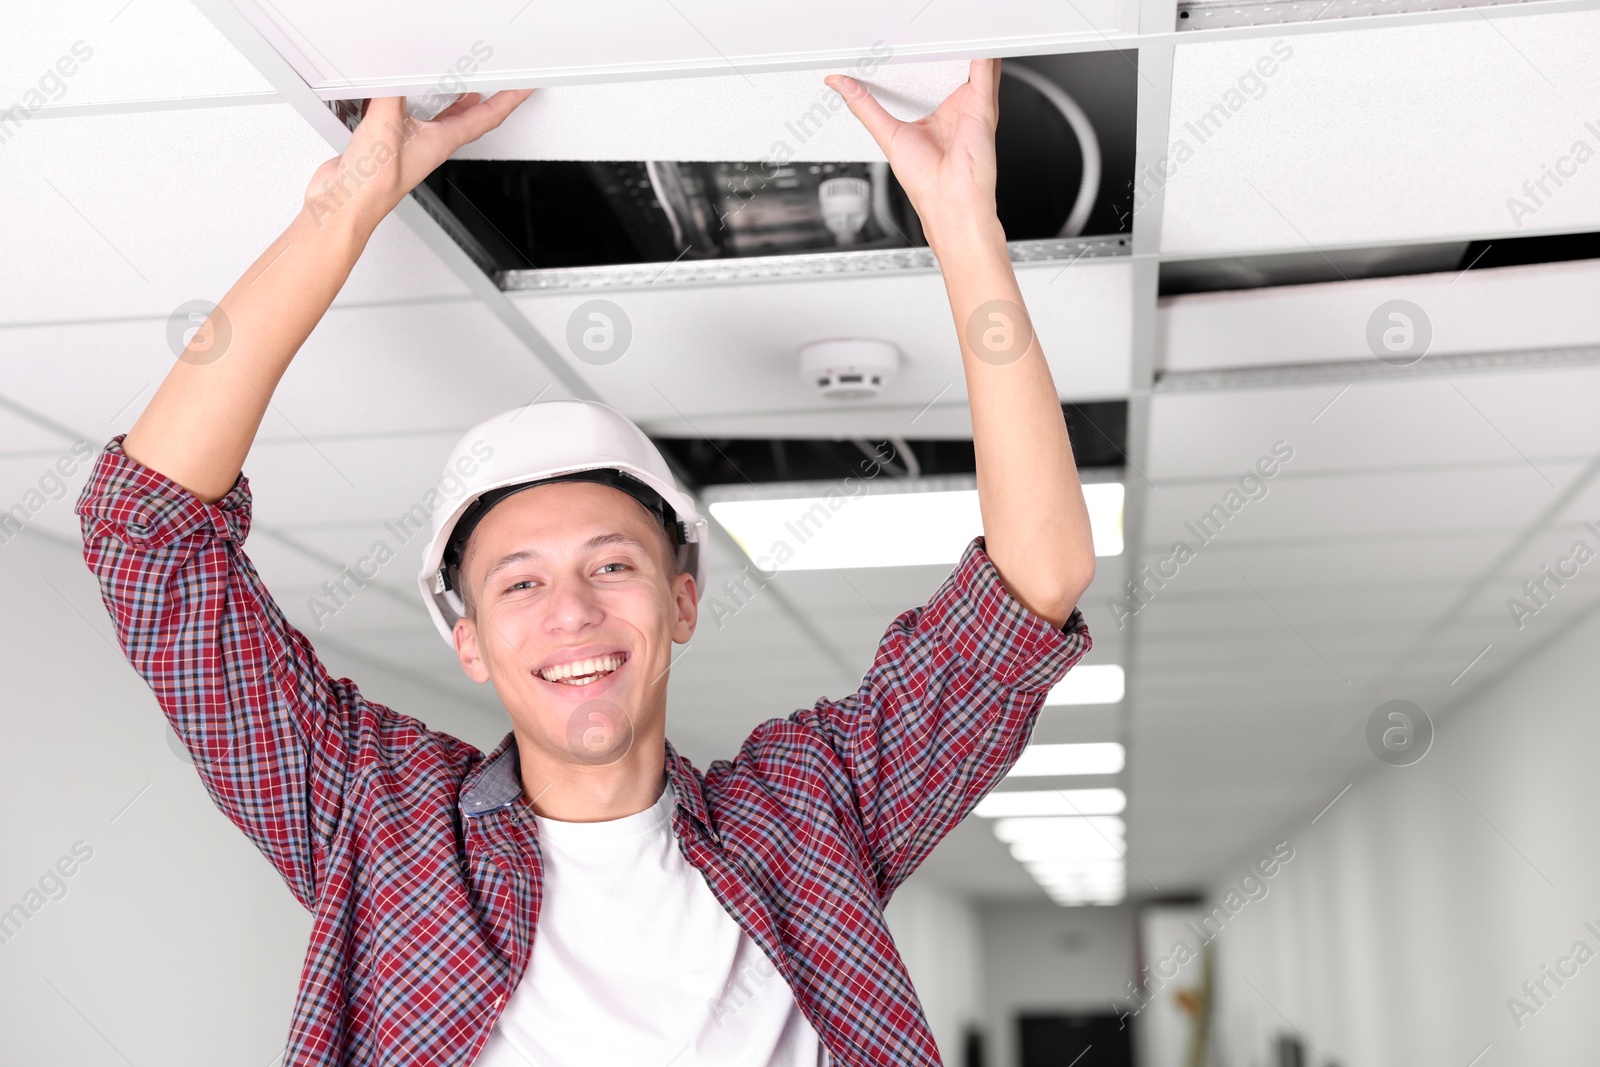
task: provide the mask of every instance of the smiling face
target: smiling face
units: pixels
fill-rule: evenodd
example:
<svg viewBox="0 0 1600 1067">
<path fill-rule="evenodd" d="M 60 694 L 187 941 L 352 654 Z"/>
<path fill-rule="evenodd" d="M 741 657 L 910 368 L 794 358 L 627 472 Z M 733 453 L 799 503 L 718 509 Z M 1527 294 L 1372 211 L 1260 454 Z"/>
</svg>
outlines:
<svg viewBox="0 0 1600 1067">
<path fill-rule="evenodd" d="M 555 482 L 519 491 L 495 505 L 472 532 L 463 561 L 461 583 L 472 592 L 473 614 L 457 622 L 453 636 L 463 670 L 477 682 L 491 681 L 521 740 L 557 762 L 592 765 L 616 762 L 641 740 L 657 746 L 664 733 L 665 694 L 673 644 L 689 641 L 697 619 L 694 579 L 667 566 L 664 532 L 642 505 L 616 488 L 589 482 Z"/>
</svg>

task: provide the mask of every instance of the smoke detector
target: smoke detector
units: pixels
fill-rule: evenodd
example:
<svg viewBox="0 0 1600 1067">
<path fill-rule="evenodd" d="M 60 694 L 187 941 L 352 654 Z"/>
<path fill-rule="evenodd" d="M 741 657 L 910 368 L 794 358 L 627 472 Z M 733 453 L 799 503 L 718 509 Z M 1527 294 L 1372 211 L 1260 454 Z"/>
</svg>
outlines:
<svg viewBox="0 0 1600 1067">
<path fill-rule="evenodd" d="M 800 351 L 802 377 L 813 385 L 824 398 L 835 400 L 858 400 L 876 397 L 898 368 L 899 350 L 894 344 L 880 340 L 860 338 L 820 340 L 804 346 Z"/>
</svg>

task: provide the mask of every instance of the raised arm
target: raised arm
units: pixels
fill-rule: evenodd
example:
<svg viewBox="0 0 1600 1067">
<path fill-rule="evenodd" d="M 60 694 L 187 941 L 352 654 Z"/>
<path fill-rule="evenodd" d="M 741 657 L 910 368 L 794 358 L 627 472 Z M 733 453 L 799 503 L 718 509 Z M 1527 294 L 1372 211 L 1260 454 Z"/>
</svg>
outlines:
<svg viewBox="0 0 1600 1067">
<path fill-rule="evenodd" d="M 746 773 L 770 783 L 811 782 L 834 815 L 859 824 L 861 845 L 883 901 L 1010 770 L 1026 745 L 1047 692 L 1091 647 L 1088 629 L 1075 605 L 1094 575 L 1094 554 L 1087 515 L 1054 383 L 1027 319 L 994 202 L 998 61 L 976 60 L 963 84 L 930 116 L 914 123 L 898 122 L 846 76 L 828 78 L 883 148 L 922 221 L 942 271 L 960 342 L 973 419 L 983 537 L 974 538 L 954 570 L 925 606 L 904 612 L 889 625 L 858 691 L 840 700 L 825 700 L 756 729 L 734 763 L 716 768 L 718 775 Z"/>
<path fill-rule="evenodd" d="M 431 121 L 418 121 L 405 114 L 402 97 L 373 99 L 344 153 L 325 162 L 314 174 L 297 217 L 225 295 L 195 335 L 123 442 L 128 457 L 169 477 L 209 504 L 219 501 L 236 481 L 272 394 L 293 357 L 330 306 L 381 219 L 456 149 L 499 125 L 533 90 L 502 91 L 485 100 L 475 93 L 464 96 Z"/>
<path fill-rule="evenodd" d="M 82 519 L 85 561 L 94 574 L 126 657 L 148 683 L 216 806 L 258 846 L 307 909 L 319 899 L 330 844 L 342 822 L 347 785 L 363 761 L 413 749 L 431 737 L 446 759 L 466 760 L 472 748 L 365 699 L 349 679 L 330 677 L 306 637 L 289 624 L 242 549 L 252 521 L 249 485 L 240 472 L 270 395 L 290 360 L 335 296 L 382 215 L 464 137 L 501 118 L 525 93 L 501 94 L 477 106 L 469 98 L 404 140 L 400 99 L 375 101 L 346 152 L 318 169 L 304 207 L 287 230 L 228 293 L 167 377 L 130 434 L 113 438 L 99 457 L 75 509 Z"/>
<path fill-rule="evenodd" d="M 911 123 L 895 119 L 858 83 L 843 74 L 826 78 L 881 147 L 917 213 L 942 273 L 961 346 L 974 432 L 978 491 L 987 551 L 1010 594 L 1035 614 L 1061 627 L 1094 576 L 1095 560 L 1089 522 L 1056 388 L 1038 340 L 1034 335 L 1010 261 L 995 205 L 995 132 L 998 122 L 999 59 L 972 60 L 968 79 L 930 115 Z"/>
</svg>

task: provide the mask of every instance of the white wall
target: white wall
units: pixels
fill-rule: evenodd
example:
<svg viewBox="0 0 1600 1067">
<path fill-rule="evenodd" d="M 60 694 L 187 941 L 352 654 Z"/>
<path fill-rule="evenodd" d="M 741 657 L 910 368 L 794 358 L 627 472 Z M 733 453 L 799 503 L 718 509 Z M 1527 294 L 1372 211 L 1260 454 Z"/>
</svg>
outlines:
<svg viewBox="0 0 1600 1067">
<path fill-rule="evenodd" d="M 943 1060 L 951 1067 L 961 1067 L 964 1029 L 981 1021 L 982 1008 L 980 931 L 976 911 L 964 896 L 946 890 L 930 880 L 914 875 L 895 892 L 885 910 L 886 921 L 909 972 Z"/>
<path fill-rule="evenodd" d="M 1272 838 L 1291 841 L 1296 856 L 1273 880 L 1270 896 L 1241 910 L 1216 939 L 1218 958 L 1218 1063 L 1230 1067 L 1268 1065 L 1267 1041 L 1291 1021 L 1320 1053 L 1343 1067 L 1399 1067 L 1435 1063 L 1465 1066 L 1488 1047 L 1481 1065 L 1590 1063 L 1600 1043 L 1600 955 L 1587 961 L 1561 988 L 1548 980 L 1546 1005 L 1517 1025 L 1506 1002 L 1581 941 L 1600 954 L 1600 904 L 1600 858 L 1594 845 L 1600 825 L 1600 717 L 1595 714 L 1600 685 L 1600 616 L 1591 616 L 1438 725 L 1433 750 L 1409 768 L 1378 765 L 1312 826 L 1309 813 Z"/>
<path fill-rule="evenodd" d="M 167 723 L 144 680 L 127 664 L 78 545 L 40 536 L 31 529 L 0 546 L 0 724 L 0 809 L 6 813 L 0 859 L 0 912 L 22 904 L 29 918 L 0 944 L 0 1064 L 163 1064 L 172 1067 L 211 1067 L 228 1062 L 270 1067 L 285 1044 L 311 923 L 274 868 L 213 805 L 193 768 L 169 748 Z M 509 724 L 328 655 L 330 670 L 354 677 L 367 694 L 477 743 L 502 736 Z M 70 510 L 69 498 L 49 505 Z"/>
<path fill-rule="evenodd" d="M 1015 1067 L 1018 1061 L 1016 1018 L 1021 1012 L 1108 1012 L 1124 1000 L 1124 984 L 1134 977 L 1134 913 L 1131 906 L 1064 908 L 1049 902 L 1034 904 L 985 904 L 979 911 L 983 959 L 986 1067 Z M 946 1059 L 954 1067 L 961 1061 Z"/>
</svg>

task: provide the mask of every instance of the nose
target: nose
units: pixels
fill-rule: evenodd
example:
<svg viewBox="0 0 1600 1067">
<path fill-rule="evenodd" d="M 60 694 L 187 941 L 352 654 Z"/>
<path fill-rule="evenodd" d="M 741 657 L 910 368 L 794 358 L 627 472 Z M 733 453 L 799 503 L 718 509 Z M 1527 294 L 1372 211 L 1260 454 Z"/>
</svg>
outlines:
<svg viewBox="0 0 1600 1067">
<path fill-rule="evenodd" d="M 569 576 L 557 580 L 547 600 L 548 613 L 546 625 L 552 632 L 571 633 L 599 623 L 605 616 L 595 591 L 589 583 L 578 578 Z"/>
</svg>

